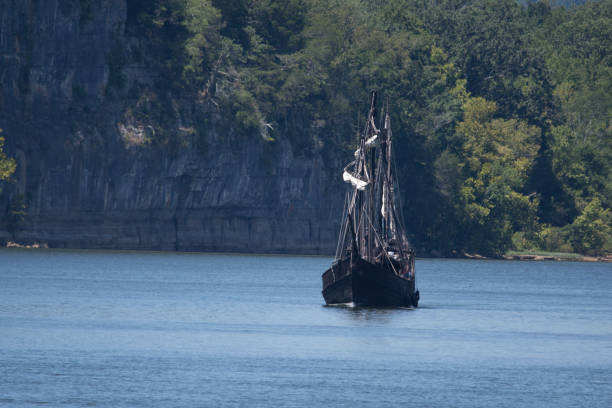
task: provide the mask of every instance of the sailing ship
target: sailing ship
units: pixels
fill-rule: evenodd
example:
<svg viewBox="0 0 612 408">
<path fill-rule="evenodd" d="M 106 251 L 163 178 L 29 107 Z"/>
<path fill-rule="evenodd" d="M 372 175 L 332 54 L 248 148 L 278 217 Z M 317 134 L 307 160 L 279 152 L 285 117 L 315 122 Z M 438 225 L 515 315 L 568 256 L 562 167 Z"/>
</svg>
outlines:
<svg viewBox="0 0 612 408">
<path fill-rule="evenodd" d="M 395 166 L 393 158 L 394 153 L 388 103 L 384 113 L 381 127 L 377 126 L 376 91 L 372 91 L 368 116 L 353 161 L 344 168 L 343 180 L 351 185 L 346 194 L 345 205 L 335 257 L 331 267 L 322 274 L 323 289 L 322 293 L 327 305 L 346 304 L 357 306 L 373 306 L 390 307 L 397 306 L 418 307 L 419 293 L 416 289 L 415 272 L 415 253 L 406 236 Z"/>
</svg>

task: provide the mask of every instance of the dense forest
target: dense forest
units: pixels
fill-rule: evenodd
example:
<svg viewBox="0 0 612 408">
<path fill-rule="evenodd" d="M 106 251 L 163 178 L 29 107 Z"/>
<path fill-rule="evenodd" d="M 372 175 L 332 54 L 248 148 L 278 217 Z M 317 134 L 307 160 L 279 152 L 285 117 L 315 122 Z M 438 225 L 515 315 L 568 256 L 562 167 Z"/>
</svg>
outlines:
<svg viewBox="0 0 612 408">
<path fill-rule="evenodd" d="M 370 89 L 377 89 L 390 103 L 407 227 L 413 241 L 430 252 L 448 255 L 470 253 L 498 256 L 511 249 L 574 252 L 597 255 L 612 252 L 612 0 L 586 2 L 518 2 L 514 0 L 232 0 L 130 0 L 127 9 L 127 28 L 151 39 L 164 80 L 157 83 L 153 100 L 160 108 L 156 120 L 163 125 L 164 113 L 172 111 L 172 96 L 187 93 L 218 110 L 227 121 L 228 131 L 243 135 L 242 143 L 249 143 L 249 138 L 261 138 L 273 146 L 283 134 L 306 156 L 312 149 L 349 154 L 356 144 Z M 109 56 L 109 83 L 118 90 L 123 86 L 121 49 Z M 174 135 L 160 131 L 151 136 L 150 144 L 172 146 Z M 0 154 L 0 178 L 6 179 L 15 167 L 15 162 Z M 132 112 L 135 118 L 151 113 L 136 103 Z M 84 20 L 91 0 L 80 0 Z M 327 135 L 313 140 L 312 134 Z"/>
</svg>

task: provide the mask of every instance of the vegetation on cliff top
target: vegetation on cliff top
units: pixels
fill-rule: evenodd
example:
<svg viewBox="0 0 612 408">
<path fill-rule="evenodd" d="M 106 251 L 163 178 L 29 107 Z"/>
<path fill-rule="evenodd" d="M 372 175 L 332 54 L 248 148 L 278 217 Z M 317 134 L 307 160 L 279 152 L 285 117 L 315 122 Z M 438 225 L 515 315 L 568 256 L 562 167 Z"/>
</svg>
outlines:
<svg viewBox="0 0 612 408">
<path fill-rule="evenodd" d="M 231 121 L 234 133 L 260 135 L 272 144 L 276 137 L 290 137 L 299 154 L 311 154 L 314 149 L 348 149 L 355 141 L 368 89 L 378 88 L 391 103 L 408 228 L 417 247 L 448 254 L 465 252 L 499 256 L 509 249 L 523 250 L 574 251 L 593 255 L 612 251 L 612 37 L 612 0 L 593 1 L 567 10 L 542 0 L 523 6 L 513 0 L 376 0 L 128 0 L 128 22 L 155 40 L 173 87 L 213 103 Z"/>
</svg>

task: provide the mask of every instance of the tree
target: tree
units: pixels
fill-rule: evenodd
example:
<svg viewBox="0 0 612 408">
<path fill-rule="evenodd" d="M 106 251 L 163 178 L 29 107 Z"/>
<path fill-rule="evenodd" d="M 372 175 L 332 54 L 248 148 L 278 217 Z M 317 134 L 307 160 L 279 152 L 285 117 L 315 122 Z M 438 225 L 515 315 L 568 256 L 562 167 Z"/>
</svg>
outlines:
<svg viewBox="0 0 612 408">
<path fill-rule="evenodd" d="M 587 204 L 580 216 L 578 216 L 571 226 L 570 231 L 570 239 L 575 250 L 582 253 L 592 255 L 601 255 L 608 251 L 612 251 L 612 215 L 609 209 L 603 209 L 600 200 L 596 198 Z"/>
<path fill-rule="evenodd" d="M 0 136 L 0 181 L 5 181 L 9 180 L 11 176 L 14 172 L 16 168 L 16 163 L 14 159 L 7 157 L 3 150 L 5 140 L 4 137 Z M 2 133 L 2 129 L 0 129 L 0 133 Z"/>
<path fill-rule="evenodd" d="M 497 110 L 497 104 L 479 97 L 467 99 L 464 105 L 464 120 L 457 125 L 456 131 L 459 142 L 456 151 L 460 163 L 457 167 L 461 175 L 461 179 L 456 196 L 453 197 L 456 220 L 459 226 L 460 235 L 458 239 L 466 250 L 492 255 L 500 255 L 510 248 L 512 235 L 517 230 L 533 228 L 535 221 L 535 207 L 538 203 L 521 193 L 537 153 L 540 134 L 539 129 L 516 119 L 505 120 L 493 117 Z"/>
<path fill-rule="evenodd" d="M 301 0 L 259 0 L 254 2 L 252 14 L 253 18 L 253 24 L 258 34 L 279 53 L 287 53 L 299 50 L 303 45 L 304 39 L 302 33 L 306 23 L 307 4 Z"/>
<path fill-rule="evenodd" d="M 570 11 L 562 8 L 554 8 L 534 27 L 532 47 L 544 55 L 551 74 L 555 96 L 560 104 L 559 120 L 550 130 L 548 140 L 548 155 L 552 170 L 566 197 L 560 206 L 559 197 L 555 206 L 566 212 L 557 225 L 569 223 L 596 197 L 605 209 L 612 206 L 612 102 L 612 58 L 609 52 L 612 29 L 612 0 L 604 0 L 597 2 L 589 2 Z"/>
<path fill-rule="evenodd" d="M 12 158 L 8 158 L 4 152 L 3 149 L 5 139 L 0 135 L 0 193 L 2 193 L 2 182 L 5 182 L 9 180 L 16 169 L 16 161 Z M 14 214 L 14 209 L 12 205 L 10 206 L 7 220 L 7 230 L 12 234 L 14 239 L 15 234 L 13 228 Z M 21 225 L 25 220 L 25 211 L 24 209 L 23 216 L 21 219 Z M 0 133 L 3 131 L 0 129 Z M 23 199 L 21 201 L 23 204 Z"/>
<path fill-rule="evenodd" d="M 220 29 L 220 34 L 230 39 L 245 48 L 247 48 L 249 44 L 248 35 L 246 31 L 246 28 L 249 22 L 250 7 L 252 2 L 248 0 L 212 0 L 212 4 L 216 9 L 220 11 L 223 21 L 223 25 Z"/>
<path fill-rule="evenodd" d="M 210 0 L 186 0 L 183 23 L 189 34 L 185 43 L 185 51 L 187 56 L 187 60 L 184 69 L 187 78 L 194 79 L 198 82 L 202 82 L 210 71 L 218 56 L 221 39 L 219 31 L 222 27 L 220 10 L 213 7 Z"/>
</svg>

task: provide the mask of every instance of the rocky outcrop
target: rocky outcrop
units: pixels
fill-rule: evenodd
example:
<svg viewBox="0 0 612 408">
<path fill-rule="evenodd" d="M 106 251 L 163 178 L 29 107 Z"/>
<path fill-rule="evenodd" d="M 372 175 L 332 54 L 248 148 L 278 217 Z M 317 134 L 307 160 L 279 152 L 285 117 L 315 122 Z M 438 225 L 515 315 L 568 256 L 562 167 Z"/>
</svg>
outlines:
<svg viewBox="0 0 612 408">
<path fill-rule="evenodd" d="M 134 34 L 127 26 L 127 0 L 86 1 L 72 0 L 0 0 L 0 127 L 6 140 L 7 153 L 19 161 L 14 184 L 5 185 L 0 196 L 0 215 L 7 214 L 11 200 L 22 193 L 28 206 L 28 220 L 16 237 L 19 242 L 43 242 L 51 247 L 297 253 L 310 254 L 331 253 L 334 248 L 343 197 L 340 191 L 339 161 L 315 148 L 302 153 L 280 133 L 272 143 L 257 135 L 239 136 L 213 111 L 208 111 L 197 101 L 184 95 L 175 96 L 176 111 L 160 126 L 160 121 L 135 119 L 134 106 L 147 106 L 154 98 L 146 95 L 152 84 L 165 79 L 147 61 L 148 39 Z M 172 142 L 152 143 L 161 131 L 172 134 Z M 0 227 L 0 240 L 12 239 L 5 221 Z"/>
</svg>

